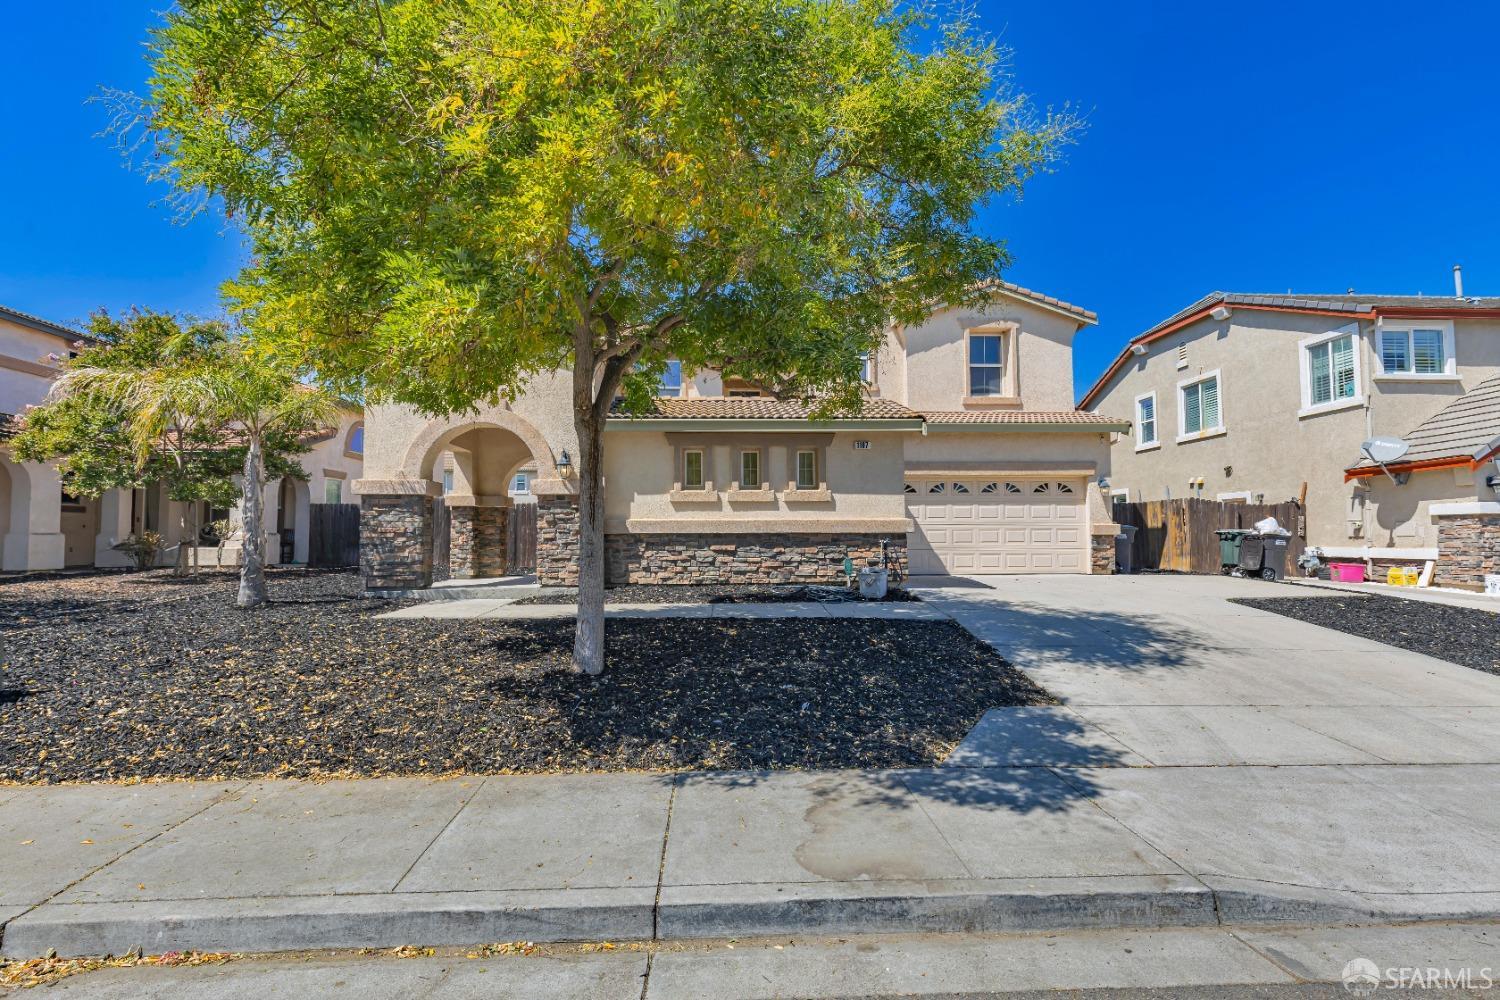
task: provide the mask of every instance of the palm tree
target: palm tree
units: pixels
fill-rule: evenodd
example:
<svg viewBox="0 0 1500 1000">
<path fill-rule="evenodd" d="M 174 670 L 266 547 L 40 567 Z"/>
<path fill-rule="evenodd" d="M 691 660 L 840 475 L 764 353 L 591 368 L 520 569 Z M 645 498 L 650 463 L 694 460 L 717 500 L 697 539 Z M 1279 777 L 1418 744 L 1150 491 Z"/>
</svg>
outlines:
<svg viewBox="0 0 1500 1000">
<path fill-rule="evenodd" d="M 117 405 L 126 418 L 130 437 L 142 461 L 165 440 L 181 442 L 191 433 L 212 437 L 245 450 L 241 481 L 242 551 L 238 606 L 251 609 L 269 603 L 264 572 L 265 529 L 263 512 L 266 442 L 274 436 L 297 436 L 338 421 L 340 402 L 326 391 L 300 383 L 293 369 L 261 357 L 241 343 L 226 341 L 209 349 L 144 365 L 121 369 L 73 365 L 59 378 L 53 391 L 58 395 L 91 394 Z"/>
</svg>

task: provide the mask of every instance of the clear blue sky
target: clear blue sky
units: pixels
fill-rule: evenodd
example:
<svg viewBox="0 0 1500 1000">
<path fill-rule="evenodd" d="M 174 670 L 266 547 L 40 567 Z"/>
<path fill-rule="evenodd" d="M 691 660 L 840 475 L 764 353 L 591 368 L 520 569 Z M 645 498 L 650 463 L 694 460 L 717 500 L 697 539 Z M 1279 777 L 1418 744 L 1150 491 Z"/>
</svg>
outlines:
<svg viewBox="0 0 1500 1000">
<path fill-rule="evenodd" d="M 997 204 L 984 213 L 983 228 L 1008 240 L 1016 260 L 1008 278 L 1098 311 L 1102 322 L 1079 337 L 1074 368 L 1080 394 L 1128 338 L 1210 290 L 1328 292 L 1450 293 L 1452 264 L 1463 263 L 1470 294 L 1500 294 L 1500 77 L 1496 67 L 1500 6 L 1490 3 L 1305 2 L 1256 4 L 1073 2 L 981 3 L 983 23 L 1014 49 L 1014 71 L 1022 87 L 1044 105 L 1070 103 L 1087 114 L 1091 127 L 1057 173 L 1033 181 L 1022 204 Z M 139 89 L 145 73 L 141 43 L 163 0 L 93 0 L 63 18 L 45 5 L 21 4 L 9 16 L 8 84 L 0 94 L 5 146 L 0 172 L 0 303 L 62 322 L 79 322 L 92 308 L 141 305 L 206 314 L 218 312 L 216 287 L 243 259 L 241 241 L 216 218 L 178 225 L 159 201 L 163 193 L 124 168 L 111 143 L 95 136 L 105 123 L 104 108 L 84 102 L 102 86 Z"/>
</svg>

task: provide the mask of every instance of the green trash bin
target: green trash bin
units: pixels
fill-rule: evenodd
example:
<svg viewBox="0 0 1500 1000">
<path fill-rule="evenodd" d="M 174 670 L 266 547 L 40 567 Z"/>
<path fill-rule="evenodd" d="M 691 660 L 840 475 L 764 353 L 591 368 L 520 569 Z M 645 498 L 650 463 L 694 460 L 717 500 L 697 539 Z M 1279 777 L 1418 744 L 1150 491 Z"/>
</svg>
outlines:
<svg viewBox="0 0 1500 1000">
<path fill-rule="evenodd" d="M 1237 571 L 1240 567 L 1242 544 L 1245 537 L 1255 533 L 1250 529 L 1219 529 L 1215 532 L 1219 539 L 1221 558 L 1221 573 L 1228 575 Z"/>
</svg>

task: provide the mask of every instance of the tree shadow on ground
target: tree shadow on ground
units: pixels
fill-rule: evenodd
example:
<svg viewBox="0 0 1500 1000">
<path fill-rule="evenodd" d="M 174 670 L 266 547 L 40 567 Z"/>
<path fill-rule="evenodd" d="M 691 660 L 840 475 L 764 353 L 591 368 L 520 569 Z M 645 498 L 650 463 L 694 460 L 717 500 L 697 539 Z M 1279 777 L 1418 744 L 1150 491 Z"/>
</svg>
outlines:
<svg viewBox="0 0 1500 1000">
<path fill-rule="evenodd" d="M 1177 669 L 1193 666 L 1205 651 L 1218 648 L 1203 630 L 1182 626 L 1149 615 L 1115 611 L 1069 609 L 1037 603 L 945 594 L 924 597 L 928 603 L 942 610 L 1020 667 L 1042 666 L 1054 662 L 1078 666 L 1135 672 L 1159 669 Z"/>
</svg>

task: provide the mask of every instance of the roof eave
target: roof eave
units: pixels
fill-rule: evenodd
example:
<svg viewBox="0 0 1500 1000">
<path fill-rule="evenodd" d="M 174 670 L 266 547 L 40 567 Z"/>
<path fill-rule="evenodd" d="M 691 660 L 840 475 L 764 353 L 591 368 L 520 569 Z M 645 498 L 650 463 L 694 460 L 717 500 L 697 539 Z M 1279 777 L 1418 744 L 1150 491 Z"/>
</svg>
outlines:
<svg viewBox="0 0 1500 1000">
<path fill-rule="evenodd" d="M 675 431 L 714 432 L 831 430 L 836 431 L 920 431 L 924 422 L 918 418 L 858 418 L 818 420 L 795 418 L 746 418 L 700 417 L 691 418 L 611 417 L 605 423 L 605 431 L 621 432 L 638 431 Z"/>
<path fill-rule="evenodd" d="M 1055 433 L 1089 433 L 1128 432 L 1131 426 L 1130 422 L 1122 421 L 1107 423 L 1084 423 L 1068 422 L 1046 423 L 994 423 L 972 422 L 935 423 L 929 421 L 926 426 L 928 433 L 942 432 L 989 433 L 1028 433 L 1032 432 Z"/>
</svg>

